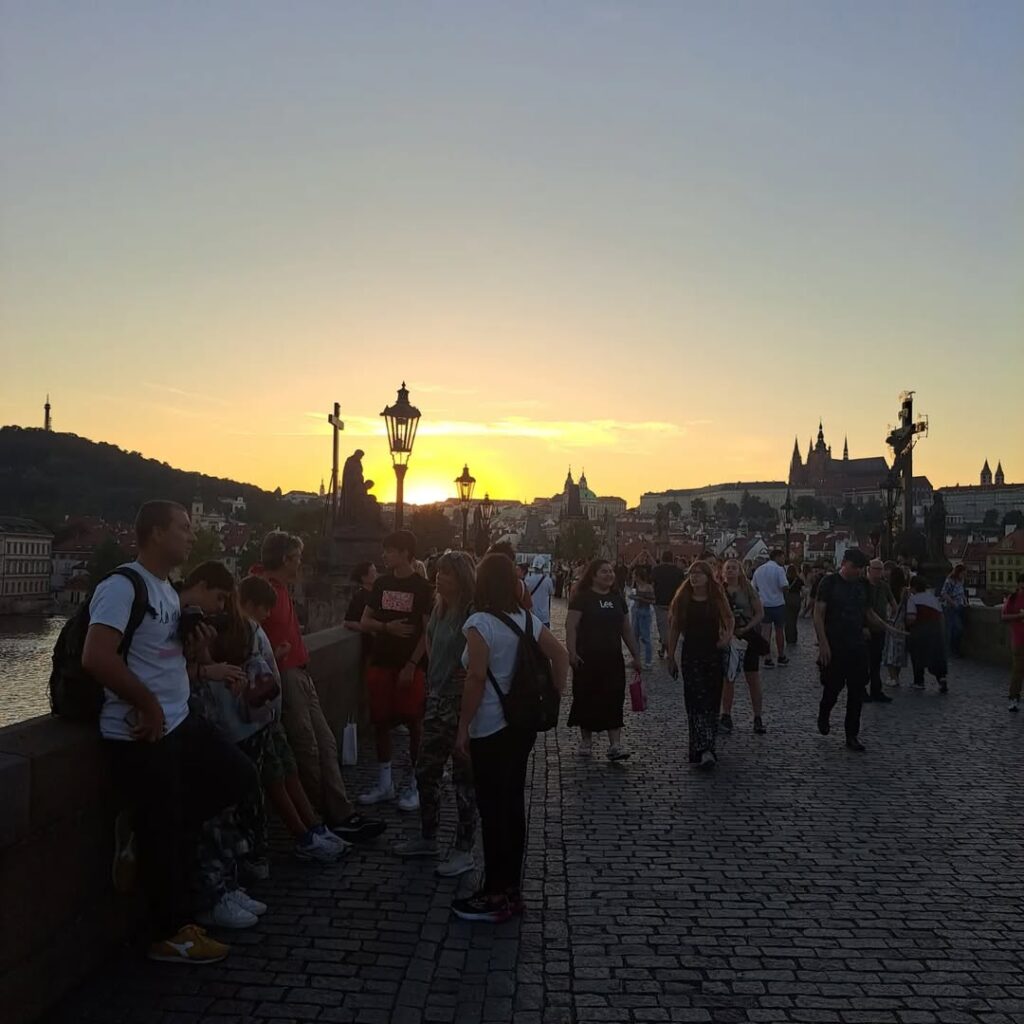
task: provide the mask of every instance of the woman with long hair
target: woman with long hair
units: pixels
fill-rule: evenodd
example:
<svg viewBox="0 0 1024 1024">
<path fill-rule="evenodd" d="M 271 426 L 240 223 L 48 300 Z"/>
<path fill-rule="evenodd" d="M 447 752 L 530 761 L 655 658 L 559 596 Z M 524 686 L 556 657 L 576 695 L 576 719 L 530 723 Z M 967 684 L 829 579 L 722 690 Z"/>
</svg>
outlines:
<svg viewBox="0 0 1024 1024">
<path fill-rule="evenodd" d="M 706 561 L 698 560 L 691 565 L 687 579 L 677 592 L 670 607 L 670 646 L 667 665 L 674 679 L 682 672 L 689 729 L 689 761 L 704 770 L 711 770 L 716 763 L 715 745 L 722 694 L 723 668 L 722 651 L 729 646 L 734 627 L 734 618 L 723 588 L 713 577 L 711 568 Z M 683 642 L 681 663 L 676 661 L 680 638 Z"/>
<path fill-rule="evenodd" d="M 436 599 L 427 627 L 428 687 L 422 739 L 415 767 L 416 780 L 420 799 L 421 836 L 396 844 L 395 851 L 402 856 L 436 857 L 439 852 L 437 838 L 441 813 L 440 802 L 442 775 L 451 756 L 458 822 L 454 847 L 447 859 L 436 867 L 437 874 L 451 878 L 472 870 L 474 861 L 472 852 L 477 823 L 477 814 L 471 764 L 455 747 L 466 675 L 461 661 L 467 642 L 462 630 L 471 613 L 476 574 L 474 558 L 464 551 L 448 551 L 438 559 L 436 565 Z"/>
<path fill-rule="evenodd" d="M 742 661 L 742 669 L 748 686 L 754 718 L 753 730 L 756 734 L 763 735 L 767 732 L 762 719 L 762 691 L 759 667 L 763 641 L 759 628 L 764 616 L 763 605 L 756 591 L 743 572 L 739 560 L 730 557 L 723 565 L 724 589 L 735 620 L 734 637 L 745 645 Z M 735 683 L 727 676 L 723 681 L 720 725 L 724 731 L 731 732 L 733 727 L 731 712 L 733 706 Z"/>
<path fill-rule="evenodd" d="M 587 757 L 592 751 L 592 735 L 596 732 L 607 732 L 609 741 L 608 758 L 614 761 L 623 760 L 630 755 L 622 746 L 623 707 L 626 688 L 622 645 L 624 640 L 633 658 L 632 667 L 641 672 L 640 654 L 623 596 L 616 588 L 615 572 L 608 560 L 596 559 L 589 564 L 570 603 L 566 621 L 566 642 L 573 671 L 573 701 L 568 720 L 569 727 L 579 726 L 581 734 L 579 753 Z"/>
<path fill-rule="evenodd" d="M 900 686 L 900 671 L 907 665 L 908 655 L 906 629 L 906 616 L 909 597 L 909 589 L 906 575 L 901 567 L 893 563 L 887 563 L 886 568 L 889 585 L 897 605 L 897 609 L 890 621 L 900 632 L 887 631 L 883 651 L 883 663 L 887 669 L 889 677 L 889 685 Z"/>
<path fill-rule="evenodd" d="M 467 670 L 455 747 L 459 756 L 471 755 L 477 804 L 481 826 L 485 864 L 481 888 L 472 896 L 452 902 L 452 913 L 463 919 L 498 923 L 523 910 L 521 879 L 526 839 L 525 784 L 528 761 L 537 734 L 509 724 L 504 715 L 503 702 L 511 690 L 521 643 L 537 642 L 540 656 L 549 660 L 554 684 L 560 693 L 564 691 L 569 660 L 565 648 L 537 618 L 519 605 L 519 577 L 513 562 L 501 554 L 486 555 L 477 568 L 472 613 L 463 626 L 467 646 L 461 661 Z"/>
</svg>

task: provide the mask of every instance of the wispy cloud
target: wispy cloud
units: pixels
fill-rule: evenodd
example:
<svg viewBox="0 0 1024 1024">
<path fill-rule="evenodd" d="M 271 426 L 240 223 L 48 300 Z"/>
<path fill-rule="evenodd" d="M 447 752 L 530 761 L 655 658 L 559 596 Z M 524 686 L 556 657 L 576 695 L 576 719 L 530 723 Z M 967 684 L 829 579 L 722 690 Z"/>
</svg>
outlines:
<svg viewBox="0 0 1024 1024">
<path fill-rule="evenodd" d="M 144 380 L 141 384 L 148 389 L 180 397 L 225 407 L 229 404 L 225 399 L 218 397 L 185 390 L 171 386 Z"/>
<path fill-rule="evenodd" d="M 490 422 L 450 419 L 423 419 L 418 430 L 418 437 L 451 437 L 493 439 L 497 438 L 536 440 L 561 448 L 583 449 L 614 448 L 624 452 L 643 452 L 645 443 L 685 435 L 691 426 L 706 424 L 711 421 L 695 420 L 679 424 L 662 421 L 628 421 L 613 419 L 587 420 L 543 420 L 522 416 L 505 416 Z M 352 438 L 375 438 L 387 436 L 384 421 L 378 416 L 373 417 L 355 415 L 344 418 L 344 436 Z M 289 436 L 302 437 L 323 436 L 331 432 L 323 413 L 306 411 L 303 415 L 307 419 L 319 421 L 319 425 L 292 429 L 267 429 L 261 436 Z M 238 436 L 257 436 L 253 431 L 231 431 Z"/>
</svg>

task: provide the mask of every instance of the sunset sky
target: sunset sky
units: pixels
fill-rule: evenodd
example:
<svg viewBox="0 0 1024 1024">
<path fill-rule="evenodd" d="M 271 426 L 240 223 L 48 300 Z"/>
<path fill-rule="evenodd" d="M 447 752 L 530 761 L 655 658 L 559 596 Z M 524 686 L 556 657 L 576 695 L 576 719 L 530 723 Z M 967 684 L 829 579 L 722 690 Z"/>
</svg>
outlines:
<svg viewBox="0 0 1024 1024">
<path fill-rule="evenodd" d="M 41 426 L 44 394 L 51 393 L 56 427 L 198 470 L 285 489 L 315 489 L 330 470 L 329 408 L 338 400 L 347 424 L 342 455 L 360 446 L 383 501 L 395 486 L 379 414 L 404 379 L 424 416 L 406 488 L 412 501 L 449 497 L 464 461 L 491 496 L 527 498 L 560 490 L 567 467 L 585 468 L 592 488 L 636 502 L 642 490 L 785 476 L 795 434 L 804 448 L 822 416 L 837 456 L 847 433 L 852 456 L 880 454 L 902 390 L 913 387 L 932 424 L 917 461 L 935 485 L 975 482 L 983 459 L 1002 460 L 1009 480 L 1024 480 L 1024 3 L 763 0 L 686 2 L 186 2 L 0 3 L 0 422 Z"/>
</svg>

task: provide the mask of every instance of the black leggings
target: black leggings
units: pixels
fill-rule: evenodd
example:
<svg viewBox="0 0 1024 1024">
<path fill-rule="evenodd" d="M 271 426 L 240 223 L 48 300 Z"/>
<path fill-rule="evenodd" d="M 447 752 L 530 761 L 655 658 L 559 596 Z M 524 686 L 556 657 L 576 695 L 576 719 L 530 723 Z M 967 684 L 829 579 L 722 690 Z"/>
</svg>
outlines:
<svg viewBox="0 0 1024 1024">
<path fill-rule="evenodd" d="M 507 727 L 483 739 L 471 739 L 470 746 L 477 804 L 479 810 L 485 861 L 483 892 L 489 895 L 496 895 L 519 889 L 525 852 L 526 822 L 524 793 L 528 760 L 537 734 Z"/>
<path fill-rule="evenodd" d="M 239 800 L 251 788 L 259 785 L 255 768 L 248 758 L 205 720 L 192 713 L 177 728 L 157 742 L 105 741 L 111 756 L 115 785 L 132 810 L 140 860 L 140 874 L 149 899 L 154 939 L 164 939 L 174 934 L 194 916 L 188 881 L 197 857 L 199 830 L 203 822 Z"/>
</svg>

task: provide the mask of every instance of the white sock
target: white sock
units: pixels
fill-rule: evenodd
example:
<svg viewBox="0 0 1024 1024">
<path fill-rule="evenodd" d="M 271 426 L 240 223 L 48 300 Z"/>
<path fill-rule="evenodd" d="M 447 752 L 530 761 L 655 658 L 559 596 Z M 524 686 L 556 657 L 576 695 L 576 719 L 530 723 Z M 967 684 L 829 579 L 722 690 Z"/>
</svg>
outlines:
<svg viewBox="0 0 1024 1024">
<path fill-rule="evenodd" d="M 384 789 L 389 789 L 392 785 L 392 766 L 390 762 L 379 763 L 379 785 Z"/>
</svg>

